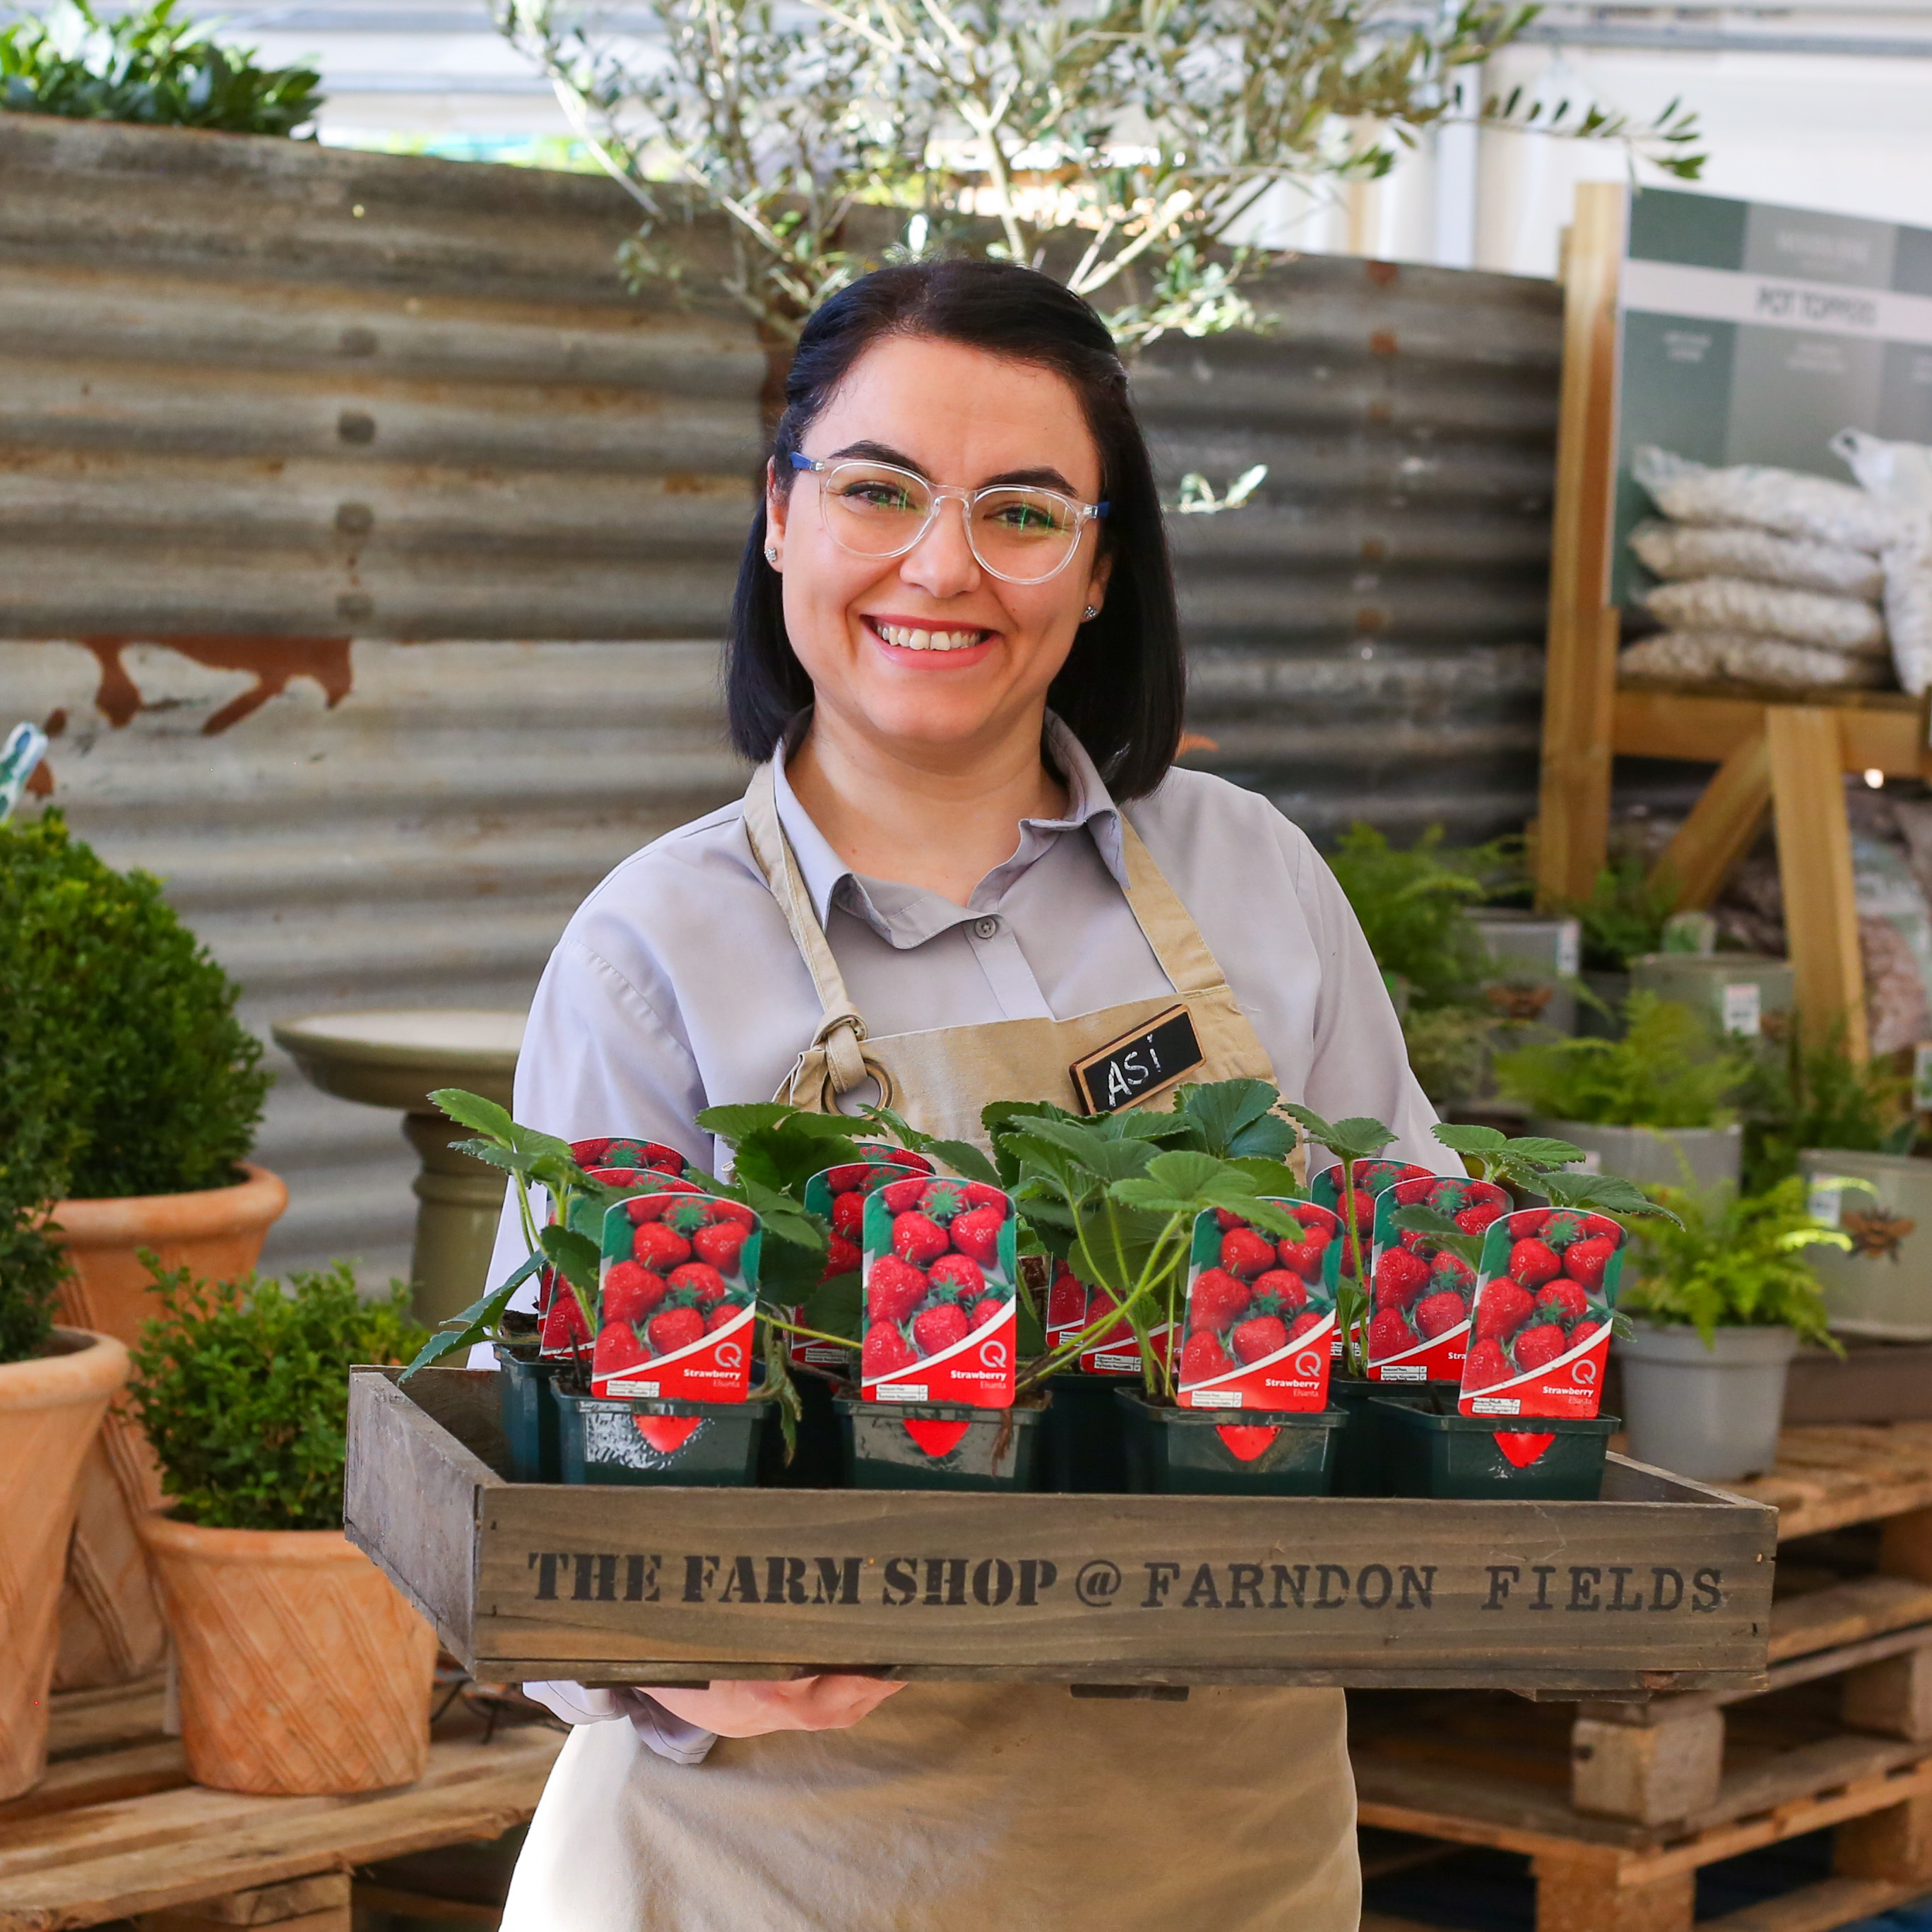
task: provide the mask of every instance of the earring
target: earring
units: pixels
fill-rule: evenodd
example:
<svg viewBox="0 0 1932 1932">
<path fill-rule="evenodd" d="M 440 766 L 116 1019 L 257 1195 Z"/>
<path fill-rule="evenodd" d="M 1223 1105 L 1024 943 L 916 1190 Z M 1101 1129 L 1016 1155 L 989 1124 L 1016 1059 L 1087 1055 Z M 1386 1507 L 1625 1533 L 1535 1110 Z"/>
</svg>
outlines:
<svg viewBox="0 0 1932 1932">
<path fill-rule="evenodd" d="M 776 566 L 778 554 L 777 545 L 769 543 L 764 548 L 764 554 L 768 563 Z"/>
<path fill-rule="evenodd" d="M 1100 607 L 1090 604 L 1084 608 L 1082 614 L 1082 621 L 1090 621 L 1099 614 Z"/>
</svg>

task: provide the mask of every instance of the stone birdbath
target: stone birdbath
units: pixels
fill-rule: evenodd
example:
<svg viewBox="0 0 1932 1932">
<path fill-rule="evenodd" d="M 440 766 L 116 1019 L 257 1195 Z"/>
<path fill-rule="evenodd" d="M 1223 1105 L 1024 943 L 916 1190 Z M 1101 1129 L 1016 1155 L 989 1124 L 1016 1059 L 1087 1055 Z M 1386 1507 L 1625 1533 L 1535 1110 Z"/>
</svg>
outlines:
<svg viewBox="0 0 1932 1932">
<path fill-rule="evenodd" d="M 412 1185 L 419 1200 L 411 1273 L 417 1318 L 432 1324 L 465 1308 L 482 1293 L 504 1196 L 502 1172 L 452 1150 L 470 1135 L 435 1109 L 428 1095 L 445 1086 L 466 1088 L 508 1107 L 526 1016 L 506 1011 L 430 1009 L 332 1013 L 276 1024 L 272 1035 L 317 1088 L 344 1099 L 403 1111 L 403 1132 L 418 1155 L 422 1168 Z"/>
</svg>

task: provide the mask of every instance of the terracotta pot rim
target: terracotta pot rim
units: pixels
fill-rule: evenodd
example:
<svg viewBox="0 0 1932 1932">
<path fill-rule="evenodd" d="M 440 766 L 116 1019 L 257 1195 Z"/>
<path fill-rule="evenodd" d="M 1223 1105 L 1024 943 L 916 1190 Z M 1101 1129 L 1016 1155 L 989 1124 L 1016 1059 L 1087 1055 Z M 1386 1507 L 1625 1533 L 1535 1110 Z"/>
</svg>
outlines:
<svg viewBox="0 0 1932 1932">
<path fill-rule="evenodd" d="M 115 1337 L 98 1331 L 57 1325 L 52 1334 L 72 1344 L 61 1352 L 0 1365 L 0 1410 L 12 1413 L 71 1405 L 112 1396 L 127 1381 L 130 1367 L 127 1348 Z"/>
<path fill-rule="evenodd" d="M 76 1197 L 54 1204 L 48 1232 L 64 1246 L 76 1248 L 118 1247 L 212 1238 L 265 1227 L 280 1216 L 287 1204 L 288 1189 L 279 1177 L 256 1163 L 242 1162 L 246 1180 L 220 1187 L 158 1196 L 104 1198 Z"/>
<path fill-rule="evenodd" d="M 268 1564 L 280 1568 L 310 1568 L 365 1564 L 370 1560 L 338 1530 L 250 1530 L 204 1526 L 183 1522 L 166 1511 L 156 1511 L 138 1519 L 137 1527 L 144 1544 L 158 1557 L 174 1556 L 200 1564 L 259 1566 Z"/>
</svg>

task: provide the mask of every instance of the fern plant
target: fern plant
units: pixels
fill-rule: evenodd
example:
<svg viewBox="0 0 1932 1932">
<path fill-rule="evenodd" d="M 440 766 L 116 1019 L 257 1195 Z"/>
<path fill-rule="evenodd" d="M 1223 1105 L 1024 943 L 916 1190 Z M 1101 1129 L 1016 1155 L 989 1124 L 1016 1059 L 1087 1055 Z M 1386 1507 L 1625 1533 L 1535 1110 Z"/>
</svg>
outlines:
<svg viewBox="0 0 1932 1932">
<path fill-rule="evenodd" d="M 1692 1130 L 1727 1126 L 1734 1117 L 1732 1104 L 1750 1074 L 1746 1056 L 1717 1042 L 1708 1024 L 1688 1007 L 1638 992 L 1626 1004 L 1627 1030 L 1620 1040 L 1580 1036 L 1529 1046 L 1498 1057 L 1494 1065 L 1498 1088 L 1505 1097 L 1522 1102 L 1534 1114 L 1563 1120 L 1600 1126 L 1641 1126 L 1663 1130 Z"/>
<path fill-rule="evenodd" d="M 1741 1195 L 1727 1186 L 1703 1192 L 1666 1188 L 1649 1190 L 1657 1201 L 1672 1210 L 1676 1220 L 1648 1221 L 1633 1232 L 1639 1274 L 1623 1291 L 1621 1305 L 1628 1312 L 1660 1324 L 1694 1326 L 1708 1348 L 1719 1327 L 1784 1327 L 1801 1339 L 1844 1352 L 1828 1332 L 1821 1288 L 1805 1252 L 1818 1246 L 1850 1249 L 1850 1238 L 1816 1220 L 1808 1211 L 1805 1183 L 1794 1175 L 1760 1193 Z"/>
<path fill-rule="evenodd" d="M 1882 1060 L 1862 1065 L 1850 1056 L 1841 1021 L 1825 1039 L 1808 1048 L 1796 1025 L 1785 1025 L 1772 1050 L 1760 1056 L 1743 1096 L 1746 1120 L 1744 1174 L 1747 1188 L 1761 1192 L 1797 1171 L 1798 1156 L 1807 1148 L 1904 1154 L 1911 1150 L 1918 1120 L 1907 1104 L 1910 1081 Z"/>
</svg>

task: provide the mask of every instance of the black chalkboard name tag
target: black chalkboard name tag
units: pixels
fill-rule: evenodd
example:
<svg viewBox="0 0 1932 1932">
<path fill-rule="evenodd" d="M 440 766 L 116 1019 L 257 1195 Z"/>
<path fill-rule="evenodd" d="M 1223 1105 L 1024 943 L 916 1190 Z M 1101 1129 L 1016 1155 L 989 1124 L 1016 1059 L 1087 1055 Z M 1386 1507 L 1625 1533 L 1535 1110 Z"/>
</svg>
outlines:
<svg viewBox="0 0 1932 1932">
<path fill-rule="evenodd" d="M 1204 1058 L 1186 1007 L 1179 1004 L 1155 1018 L 1150 1025 L 1114 1042 L 1072 1066 L 1070 1071 L 1076 1090 L 1090 1114 L 1108 1114 L 1121 1109 L 1202 1064 Z"/>
</svg>

